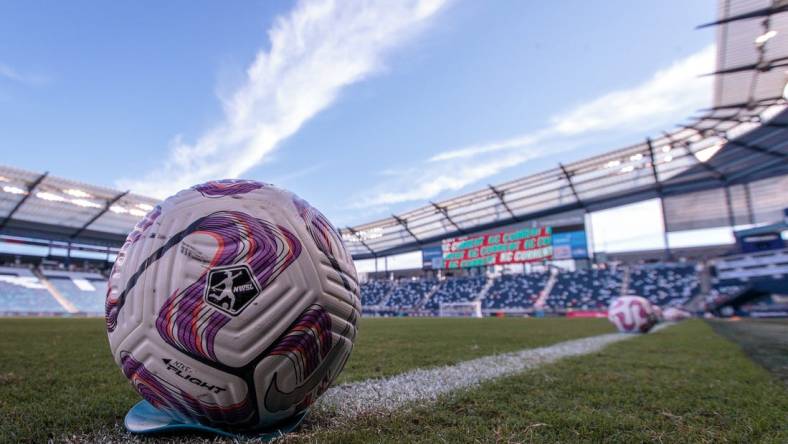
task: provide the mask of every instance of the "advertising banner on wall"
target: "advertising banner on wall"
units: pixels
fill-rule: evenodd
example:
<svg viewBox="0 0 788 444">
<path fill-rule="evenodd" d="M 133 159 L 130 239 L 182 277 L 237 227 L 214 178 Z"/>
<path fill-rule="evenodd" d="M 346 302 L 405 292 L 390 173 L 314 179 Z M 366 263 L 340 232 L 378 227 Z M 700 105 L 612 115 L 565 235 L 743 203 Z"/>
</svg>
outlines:
<svg viewBox="0 0 788 444">
<path fill-rule="evenodd" d="M 586 235 L 586 231 L 570 231 L 572 232 L 553 233 L 553 259 L 559 260 L 568 259 L 583 259 L 588 258 L 588 249 Z"/>
<path fill-rule="evenodd" d="M 431 247 L 426 247 L 422 249 L 422 262 L 423 260 L 422 268 L 426 270 L 434 269 L 438 269 L 442 268 L 443 264 L 443 254 L 441 246 L 433 246 Z"/>
<path fill-rule="evenodd" d="M 549 260 L 553 257 L 552 227 L 540 227 L 538 228 L 525 228 L 512 232 L 503 232 L 474 236 L 468 236 L 444 240 L 441 247 L 443 256 L 443 268 L 450 269 L 465 268 Z"/>
</svg>

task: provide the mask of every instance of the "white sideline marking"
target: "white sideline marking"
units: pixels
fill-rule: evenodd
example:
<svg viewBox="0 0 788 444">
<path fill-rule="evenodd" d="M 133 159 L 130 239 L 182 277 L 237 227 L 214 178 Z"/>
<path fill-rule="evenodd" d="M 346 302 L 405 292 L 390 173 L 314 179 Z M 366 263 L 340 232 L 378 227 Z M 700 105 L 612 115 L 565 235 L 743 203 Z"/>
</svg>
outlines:
<svg viewBox="0 0 788 444">
<path fill-rule="evenodd" d="M 571 340 L 544 347 L 523 350 L 516 352 L 478 358 L 453 365 L 429 369 L 417 369 L 387 378 L 373 379 L 340 385 L 329 389 L 315 404 L 314 410 L 338 418 L 351 419 L 363 414 L 392 412 L 410 404 L 436 401 L 439 396 L 455 391 L 472 387 L 486 381 L 512 375 L 568 357 L 598 352 L 610 344 L 637 337 L 640 335 L 613 333 Z M 658 331 L 674 323 L 662 323 L 655 327 L 652 332 Z"/>
</svg>

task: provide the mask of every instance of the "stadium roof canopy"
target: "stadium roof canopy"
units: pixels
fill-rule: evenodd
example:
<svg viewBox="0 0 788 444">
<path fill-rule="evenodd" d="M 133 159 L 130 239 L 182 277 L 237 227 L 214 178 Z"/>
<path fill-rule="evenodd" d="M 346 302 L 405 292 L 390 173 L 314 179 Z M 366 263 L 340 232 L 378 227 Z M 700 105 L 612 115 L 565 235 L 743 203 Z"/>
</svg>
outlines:
<svg viewBox="0 0 788 444">
<path fill-rule="evenodd" d="M 114 246 L 121 245 L 138 220 L 157 204 L 158 200 L 112 189 L 91 185 L 52 176 L 45 173 L 37 173 L 4 166 L 0 166 L 0 234 L 70 242 Z"/>
<path fill-rule="evenodd" d="M 340 229 L 353 258 L 362 259 L 409 251 L 445 238 L 492 229 L 496 227 L 572 210 L 599 210 L 655 197 L 668 197 L 714 189 L 725 189 L 729 216 L 721 224 L 733 223 L 736 218 L 731 209 L 731 190 L 734 186 L 788 174 L 788 111 L 786 107 L 786 68 L 788 64 L 788 2 L 781 0 L 736 1 L 720 0 L 720 20 L 703 26 L 718 25 L 717 68 L 715 75 L 713 107 L 702 111 L 689 122 L 663 134 L 622 149 L 557 167 L 543 172 L 439 202 L 373 222 Z M 685 208 L 688 227 L 694 219 L 703 218 L 702 209 Z"/>
</svg>

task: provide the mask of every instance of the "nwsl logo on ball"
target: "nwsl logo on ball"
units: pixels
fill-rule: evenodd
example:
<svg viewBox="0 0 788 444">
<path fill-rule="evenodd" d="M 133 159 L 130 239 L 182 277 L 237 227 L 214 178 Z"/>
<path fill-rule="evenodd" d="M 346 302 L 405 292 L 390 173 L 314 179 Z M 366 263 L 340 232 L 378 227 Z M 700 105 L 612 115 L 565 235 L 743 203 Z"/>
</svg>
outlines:
<svg viewBox="0 0 788 444">
<path fill-rule="evenodd" d="M 260 287 L 247 265 L 232 266 L 212 269 L 207 275 L 207 280 L 204 298 L 207 303 L 233 316 L 238 314 L 261 292 Z"/>
</svg>

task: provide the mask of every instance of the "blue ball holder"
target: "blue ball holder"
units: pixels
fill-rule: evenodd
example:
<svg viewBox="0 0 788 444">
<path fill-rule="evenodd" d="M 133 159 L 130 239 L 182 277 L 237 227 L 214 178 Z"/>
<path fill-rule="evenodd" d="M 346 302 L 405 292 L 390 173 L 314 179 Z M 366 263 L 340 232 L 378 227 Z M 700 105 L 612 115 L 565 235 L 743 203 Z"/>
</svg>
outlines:
<svg viewBox="0 0 788 444">
<path fill-rule="evenodd" d="M 307 413 L 306 411 L 284 421 L 276 427 L 243 433 L 234 433 L 217 428 L 206 426 L 190 419 L 176 418 L 164 411 L 160 410 L 144 400 L 134 405 L 125 416 L 124 425 L 130 433 L 147 435 L 152 434 L 160 434 L 182 432 L 194 432 L 205 433 L 243 440 L 252 439 L 266 441 L 280 437 L 295 430 L 303 421 Z"/>
</svg>

